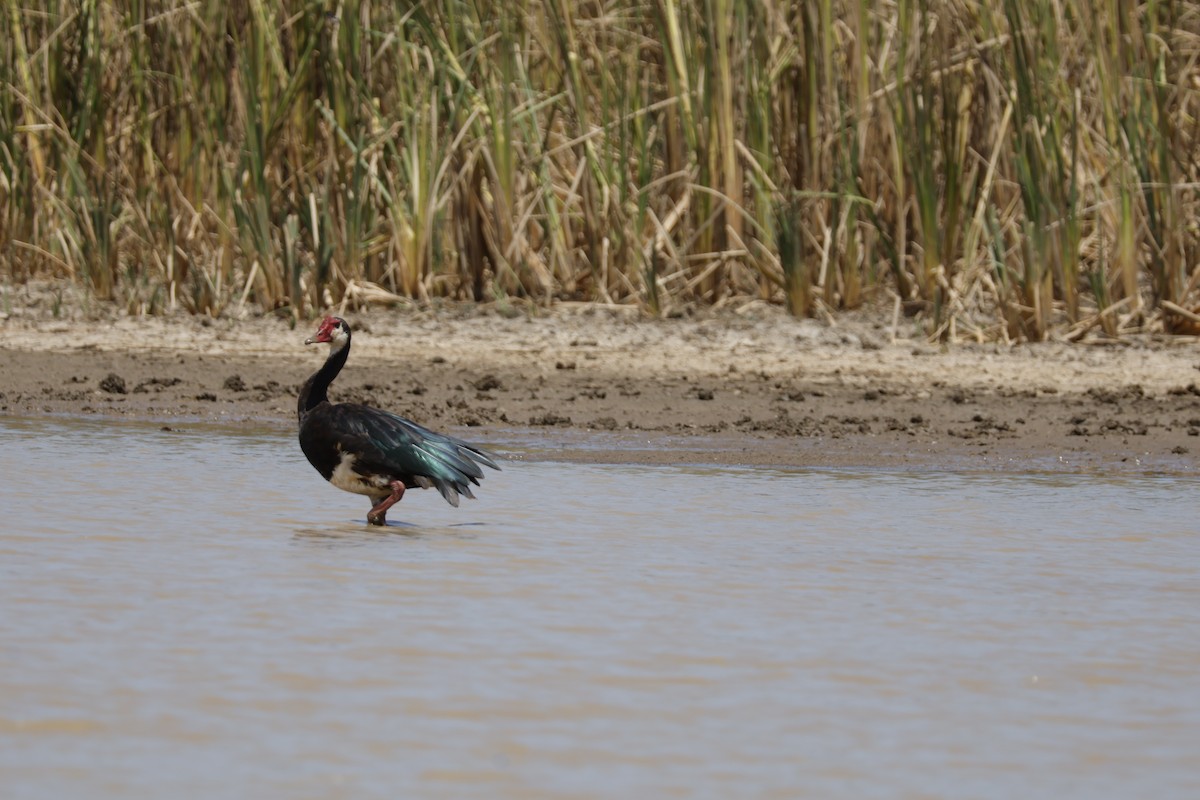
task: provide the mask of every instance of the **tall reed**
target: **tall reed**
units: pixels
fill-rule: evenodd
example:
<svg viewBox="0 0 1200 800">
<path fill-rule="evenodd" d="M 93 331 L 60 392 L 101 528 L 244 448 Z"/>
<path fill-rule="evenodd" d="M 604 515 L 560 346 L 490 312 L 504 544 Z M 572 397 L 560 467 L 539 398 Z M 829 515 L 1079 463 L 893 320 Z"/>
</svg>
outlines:
<svg viewBox="0 0 1200 800">
<path fill-rule="evenodd" d="M 156 0 L 4 0 L 0 58 L 0 268 L 7 283 L 48 276 L 74 280 L 140 314 L 182 308 L 211 315 L 244 313 L 249 305 L 298 317 L 331 305 L 509 297 L 544 305 L 561 299 L 639 304 L 654 314 L 751 297 L 781 303 L 798 316 L 895 296 L 929 336 L 1019 340 L 1145 329 L 1193 332 L 1200 300 L 1200 226 L 1195 225 L 1200 169 L 1194 90 L 1200 78 L 1200 12 L 1180 0 L 764 0 L 753 4 L 725 0 L 436 0 L 393 3 L 256 0 L 234 5 Z"/>
</svg>

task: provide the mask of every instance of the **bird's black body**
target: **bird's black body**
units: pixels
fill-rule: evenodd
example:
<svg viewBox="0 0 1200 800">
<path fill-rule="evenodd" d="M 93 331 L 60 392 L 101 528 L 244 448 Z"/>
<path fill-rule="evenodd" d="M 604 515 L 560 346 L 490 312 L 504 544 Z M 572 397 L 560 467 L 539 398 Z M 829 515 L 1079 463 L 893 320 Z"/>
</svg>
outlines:
<svg viewBox="0 0 1200 800">
<path fill-rule="evenodd" d="M 374 506 L 367 519 L 374 524 L 384 524 L 384 514 L 403 494 L 405 488 L 435 488 L 455 507 L 461 495 L 472 498 L 470 487 L 483 479 L 482 465 L 499 469 L 488 452 L 453 437 L 436 433 L 392 413 L 360 404 L 330 404 L 326 390 L 347 361 L 350 347 L 350 327 L 340 318 L 326 317 L 316 335 L 308 342 L 329 342 L 332 350 L 324 365 L 302 387 L 298 401 L 299 437 L 302 452 L 323 477 L 339 488 L 370 497 Z"/>
</svg>

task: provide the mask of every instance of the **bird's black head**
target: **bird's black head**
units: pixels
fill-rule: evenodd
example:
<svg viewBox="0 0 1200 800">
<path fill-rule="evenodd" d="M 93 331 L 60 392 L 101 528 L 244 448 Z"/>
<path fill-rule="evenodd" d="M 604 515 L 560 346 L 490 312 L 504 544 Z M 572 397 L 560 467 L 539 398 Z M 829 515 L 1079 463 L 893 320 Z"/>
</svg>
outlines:
<svg viewBox="0 0 1200 800">
<path fill-rule="evenodd" d="M 350 326 L 342 319 L 334 316 L 328 316 L 323 319 L 314 335 L 305 340 L 305 344 L 322 343 L 330 343 L 335 350 L 341 348 L 350 340 Z"/>
</svg>

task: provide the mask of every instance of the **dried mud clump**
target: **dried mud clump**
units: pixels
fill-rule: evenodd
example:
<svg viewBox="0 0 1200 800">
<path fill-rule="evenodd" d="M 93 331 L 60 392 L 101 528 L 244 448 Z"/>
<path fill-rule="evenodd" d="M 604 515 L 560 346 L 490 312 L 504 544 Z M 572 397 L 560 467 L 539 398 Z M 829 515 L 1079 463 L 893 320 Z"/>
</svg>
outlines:
<svg viewBox="0 0 1200 800">
<path fill-rule="evenodd" d="M 1191 383 L 1184 387 L 1175 387 L 1169 390 L 1168 394 L 1172 396 L 1184 396 L 1189 395 L 1200 396 L 1200 387 L 1195 383 Z"/>
<path fill-rule="evenodd" d="M 499 378 L 492 374 L 487 374 L 482 377 L 473 383 L 473 387 L 480 392 L 502 389 L 502 383 Z"/>
<path fill-rule="evenodd" d="M 1097 402 L 1105 404 L 1116 404 L 1123 401 L 1139 400 L 1145 398 L 1145 392 L 1142 386 L 1138 384 L 1133 384 L 1128 386 L 1112 389 L 1097 387 L 1090 388 L 1086 393 Z"/>
<path fill-rule="evenodd" d="M 153 377 L 149 379 L 141 382 L 134 387 L 133 393 L 139 394 L 146 393 L 151 391 L 160 392 L 166 389 L 177 385 L 182 382 L 180 378 L 175 377 L 169 378 Z"/>
<path fill-rule="evenodd" d="M 545 412 L 543 414 L 532 416 L 529 421 L 530 426 L 568 426 L 572 424 L 571 417 L 560 415 L 553 412 Z"/>
<path fill-rule="evenodd" d="M 127 390 L 126 383 L 123 377 L 114 373 L 110 373 L 99 383 L 99 389 L 109 394 L 126 394 Z"/>
</svg>

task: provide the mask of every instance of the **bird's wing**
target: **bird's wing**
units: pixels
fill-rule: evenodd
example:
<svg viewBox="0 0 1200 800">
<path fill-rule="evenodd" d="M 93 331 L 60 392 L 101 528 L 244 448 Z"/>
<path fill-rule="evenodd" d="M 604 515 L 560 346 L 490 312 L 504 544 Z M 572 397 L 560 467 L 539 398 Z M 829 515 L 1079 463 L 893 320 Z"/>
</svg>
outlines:
<svg viewBox="0 0 1200 800">
<path fill-rule="evenodd" d="M 333 407 L 329 422 L 341 435 L 358 440 L 363 451 L 356 464 L 368 469 L 373 468 L 413 477 L 419 485 L 437 488 L 449 503 L 457 507 L 459 493 L 473 498 L 468 484 L 478 485 L 483 476 L 481 465 L 499 469 L 491 453 L 456 438 L 429 430 L 407 419 L 383 410 L 356 404 L 340 404 Z"/>
</svg>

